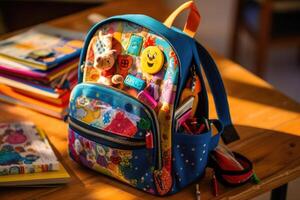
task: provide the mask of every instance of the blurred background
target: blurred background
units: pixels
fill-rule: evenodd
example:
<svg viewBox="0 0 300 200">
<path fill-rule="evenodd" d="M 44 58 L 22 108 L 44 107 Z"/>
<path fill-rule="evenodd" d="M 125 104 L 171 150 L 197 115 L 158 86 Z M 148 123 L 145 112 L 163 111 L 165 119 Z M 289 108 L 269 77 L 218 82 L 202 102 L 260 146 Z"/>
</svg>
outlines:
<svg viewBox="0 0 300 200">
<path fill-rule="evenodd" d="M 202 15 L 202 21 L 196 38 L 205 45 L 220 54 L 230 58 L 258 75 L 269 82 L 285 94 L 297 101 L 300 102 L 300 0 L 211 0 L 207 1 L 203 0 L 196 0 L 198 6 Z M 5 0 L 0 0 L 0 33 L 9 32 L 23 28 L 82 10 L 109 2 L 109 0 Z M 165 6 L 171 10 L 173 10 L 185 0 L 165 0 Z M 186 16 L 181 16 L 180 20 L 177 21 L 177 25 L 182 25 Z"/>
<path fill-rule="evenodd" d="M 197 35 L 197 39 L 206 46 L 219 54 L 229 58 L 266 80 L 283 93 L 300 103 L 300 0 L 195 0 L 202 15 L 202 21 Z M 108 1 L 94 0 L 8 0 L 0 0 L 0 34 L 17 30 L 62 16 L 66 15 L 92 7 L 103 5 Z M 288 199 L 297 199 L 300 194 L 297 190 L 300 185 L 300 181 L 297 180 L 289 185 Z M 165 0 L 165 6 L 171 10 L 176 8 L 185 0 Z M 177 22 L 178 27 L 183 25 L 186 16 L 181 16 Z M 268 199 L 269 192 L 255 199 Z"/>
</svg>

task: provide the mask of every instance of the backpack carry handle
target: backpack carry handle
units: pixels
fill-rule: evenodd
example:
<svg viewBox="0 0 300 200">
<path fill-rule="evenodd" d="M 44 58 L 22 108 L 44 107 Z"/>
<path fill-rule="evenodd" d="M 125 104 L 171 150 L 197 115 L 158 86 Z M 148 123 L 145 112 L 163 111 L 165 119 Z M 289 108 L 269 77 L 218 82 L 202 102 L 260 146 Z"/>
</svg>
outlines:
<svg viewBox="0 0 300 200">
<path fill-rule="evenodd" d="M 179 7 L 164 21 L 164 25 L 168 27 L 169 29 L 172 26 L 177 16 L 187 9 L 190 9 L 190 11 L 186 22 L 184 28 L 183 32 L 184 32 L 188 35 L 193 38 L 195 35 L 198 27 L 200 23 L 201 17 L 199 12 L 194 2 L 195 1 L 189 1 L 183 4 Z"/>
</svg>

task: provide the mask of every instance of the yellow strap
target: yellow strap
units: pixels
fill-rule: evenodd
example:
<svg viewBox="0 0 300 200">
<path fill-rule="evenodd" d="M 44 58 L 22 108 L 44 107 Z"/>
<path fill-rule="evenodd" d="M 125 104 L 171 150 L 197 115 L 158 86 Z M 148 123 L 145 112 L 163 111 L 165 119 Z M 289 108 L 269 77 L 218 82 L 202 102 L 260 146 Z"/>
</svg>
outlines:
<svg viewBox="0 0 300 200">
<path fill-rule="evenodd" d="M 188 18 L 184 27 L 184 29 L 183 31 L 191 37 L 195 37 L 194 36 L 200 23 L 200 20 L 201 18 L 197 8 L 194 2 L 193 1 L 189 1 L 183 4 L 179 7 L 165 20 L 164 24 L 168 27 L 170 28 L 172 25 L 177 16 L 185 10 L 188 9 L 190 9 L 190 14 L 189 12 Z"/>
</svg>

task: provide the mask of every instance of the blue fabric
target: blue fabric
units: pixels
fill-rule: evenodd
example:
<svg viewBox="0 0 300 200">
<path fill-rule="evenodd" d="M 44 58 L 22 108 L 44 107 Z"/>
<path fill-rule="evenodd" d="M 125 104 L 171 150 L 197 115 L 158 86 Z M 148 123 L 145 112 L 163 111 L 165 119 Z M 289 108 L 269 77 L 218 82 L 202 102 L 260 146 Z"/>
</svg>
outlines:
<svg viewBox="0 0 300 200">
<path fill-rule="evenodd" d="M 195 41 L 195 45 L 193 45 L 194 55 L 194 59 L 196 63 L 197 67 L 198 74 L 202 73 L 200 67 L 202 66 L 203 69 L 207 78 L 210 88 L 212 92 L 215 104 L 218 117 L 224 127 L 232 126 L 231 118 L 227 98 L 226 92 L 223 84 L 221 76 L 213 59 L 205 48 L 200 44 L 196 42 Z M 215 148 L 223 131 L 212 138 L 211 147 L 211 149 Z"/>
<path fill-rule="evenodd" d="M 210 152 L 209 146 L 211 139 L 211 131 L 207 131 L 209 132 L 198 134 L 192 135 L 181 132 L 177 132 L 173 133 L 173 137 L 172 166 L 173 182 L 173 186 L 170 192 L 171 194 L 176 192 L 183 188 L 189 184 L 199 179 L 203 174 L 207 165 L 209 152 Z"/>
</svg>

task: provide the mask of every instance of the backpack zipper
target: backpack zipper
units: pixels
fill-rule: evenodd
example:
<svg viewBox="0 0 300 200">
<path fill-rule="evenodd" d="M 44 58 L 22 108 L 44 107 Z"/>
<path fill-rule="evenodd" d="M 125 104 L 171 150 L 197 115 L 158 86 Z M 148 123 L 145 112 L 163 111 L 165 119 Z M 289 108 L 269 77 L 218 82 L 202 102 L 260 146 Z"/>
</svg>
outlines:
<svg viewBox="0 0 300 200">
<path fill-rule="evenodd" d="M 68 121 L 71 128 L 72 129 L 74 129 L 80 131 L 80 132 L 93 137 L 95 138 L 102 139 L 106 141 L 122 145 L 126 146 L 135 147 L 144 147 L 146 146 L 146 142 L 142 139 L 138 139 L 126 138 L 121 136 L 113 135 L 109 132 L 96 128 L 92 128 L 96 130 L 91 130 L 91 127 L 87 128 L 84 127 L 87 126 L 83 123 L 73 118 L 69 117 Z"/>
<path fill-rule="evenodd" d="M 159 125 L 157 117 L 155 111 L 153 110 L 147 105 L 142 102 L 141 102 L 129 95 L 127 93 L 120 89 L 113 87 L 105 85 L 99 83 L 91 82 L 85 82 L 83 83 L 78 84 L 81 85 L 87 84 L 103 87 L 117 91 L 122 94 L 134 100 L 145 107 L 145 112 L 150 116 L 151 116 L 154 122 L 155 129 L 156 139 L 157 140 L 156 145 L 157 150 L 158 154 L 157 163 L 158 161 L 158 169 L 161 169 L 162 167 L 162 161 L 161 144 L 161 140 L 160 136 Z"/>
</svg>

